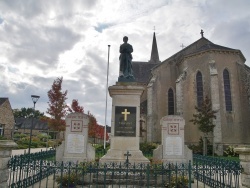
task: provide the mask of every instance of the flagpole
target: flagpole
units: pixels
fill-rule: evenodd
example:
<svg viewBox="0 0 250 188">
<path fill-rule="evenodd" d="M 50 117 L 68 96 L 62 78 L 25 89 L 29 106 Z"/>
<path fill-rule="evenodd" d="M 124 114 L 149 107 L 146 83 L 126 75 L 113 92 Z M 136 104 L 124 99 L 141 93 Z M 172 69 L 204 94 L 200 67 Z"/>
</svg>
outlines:
<svg viewBox="0 0 250 188">
<path fill-rule="evenodd" d="M 106 130 L 107 122 L 106 124 L 107 118 L 107 101 L 108 87 L 108 83 L 109 69 L 109 57 L 110 49 L 110 45 L 108 45 L 108 57 L 107 72 L 107 76 L 106 91 L 106 99 L 105 114 L 105 121 L 104 136 L 104 149 L 106 149 Z"/>
</svg>

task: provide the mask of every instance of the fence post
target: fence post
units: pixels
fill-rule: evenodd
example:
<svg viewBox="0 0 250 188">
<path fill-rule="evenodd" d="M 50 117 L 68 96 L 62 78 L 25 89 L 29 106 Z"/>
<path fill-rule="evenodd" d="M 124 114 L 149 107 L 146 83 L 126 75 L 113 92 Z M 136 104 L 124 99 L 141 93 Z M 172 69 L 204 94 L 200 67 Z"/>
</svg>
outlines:
<svg viewBox="0 0 250 188">
<path fill-rule="evenodd" d="M 17 147 L 17 145 L 14 141 L 10 140 L 0 140 L 0 177 L 1 175 L 0 182 L 0 188 L 6 188 L 8 187 L 7 183 L 9 176 L 8 166 L 8 162 L 10 159 L 10 158 L 12 151 L 13 148 Z"/>
<path fill-rule="evenodd" d="M 248 145 L 246 146 L 240 146 L 234 149 L 235 152 L 239 154 L 240 163 L 243 169 L 242 173 L 241 174 L 241 182 L 242 188 L 250 188 L 250 146 Z"/>
</svg>

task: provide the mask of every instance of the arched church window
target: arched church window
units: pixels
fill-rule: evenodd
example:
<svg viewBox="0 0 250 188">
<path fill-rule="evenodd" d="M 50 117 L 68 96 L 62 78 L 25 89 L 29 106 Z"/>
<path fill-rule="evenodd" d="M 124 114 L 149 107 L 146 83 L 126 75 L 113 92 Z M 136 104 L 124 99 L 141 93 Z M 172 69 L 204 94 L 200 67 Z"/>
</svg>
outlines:
<svg viewBox="0 0 250 188">
<path fill-rule="evenodd" d="M 227 69 L 226 68 L 223 72 L 224 87 L 225 101 L 226 111 L 230 111 L 231 113 L 232 109 L 232 104 L 231 93 L 230 78 L 229 73 Z"/>
<path fill-rule="evenodd" d="M 198 71 L 196 75 L 196 80 L 197 96 L 197 106 L 200 107 L 201 107 L 201 105 L 203 101 L 203 82 L 202 75 L 200 71 Z"/>
<path fill-rule="evenodd" d="M 168 91 L 168 115 L 174 115 L 174 94 L 173 89 L 170 88 Z"/>
</svg>

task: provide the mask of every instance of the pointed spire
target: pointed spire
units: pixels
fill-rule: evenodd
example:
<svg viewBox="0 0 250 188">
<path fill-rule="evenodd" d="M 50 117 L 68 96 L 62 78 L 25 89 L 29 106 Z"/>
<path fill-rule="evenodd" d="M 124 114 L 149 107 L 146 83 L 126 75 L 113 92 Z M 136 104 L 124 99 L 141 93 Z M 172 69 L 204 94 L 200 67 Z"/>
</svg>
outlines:
<svg viewBox="0 0 250 188">
<path fill-rule="evenodd" d="M 151 57 L 149 62 L 152 63 L 160 63 L 159 58 L 158 50 L 157 45 L 155 33 L 155 31 L 153 35 L 153 40 L 151 53 Z"/>
</svg>

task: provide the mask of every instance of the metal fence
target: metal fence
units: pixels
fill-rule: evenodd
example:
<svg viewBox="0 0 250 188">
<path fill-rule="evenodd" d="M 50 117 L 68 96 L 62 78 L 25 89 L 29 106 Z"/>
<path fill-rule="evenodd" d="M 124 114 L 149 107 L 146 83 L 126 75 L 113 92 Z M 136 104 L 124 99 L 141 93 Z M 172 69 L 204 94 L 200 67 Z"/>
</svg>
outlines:
<svg viewBox="0 0 250 188">
<path fill-rule="evenodd" d="M 195 155 L 193 161 L 192 165 L 190 161 L 188 164 L 160 164 L 141 164 L 119 163 L 101 164 L 97 162 L 81 163 L 70 163 L 57 162 L 50 159 L 55 153 L 54 149 L 45 153 L 17 156 L 13 156 L 9 162 L 10 174 L 9 187 L 17 188 L 24 188 L 29 186 L 46 188 L 63 187 L 146 187 L 165 187 L 170 188 L 191 187 L 197 187 L 201 184 L 211 187 L 239 187 L 239 177 L 241 169 L 239 162 L 219 159 L 211 157 L 207 157 Z"/>
<path fill-rule="evenodd" d="M 197 155 L 194 155 L 193 160 L 194 158 L 193 171 L 194 177 L 199 183 L 199 181 L 211 187 L 216 187 L 214 188 L 220 187 L 224 188 L 225 187 L 232 187 L 236 188 L 239 187 L 239 182 L 240 174 L 242 169 L 239 161 L 235 161 L 224 159 L 222 159 L 218 157 L 213 157 Z"/>
<path fill-rule="evenodd" d="M 43 151 L 35 153 L 19 155 L 12 156 L 8 163 L 9 169 L 9 179 L 8 181 L 9 187 L 15 187 L 22 188 L 28 187 L 40 181 L 45 178 L 47 178 L 50 174 L 54 173 L 52 169 L 47 167 L 45 169 L 43 164 L 51 162 L 49 161 L 55 161 L 55 157 L 56 151 L 53 149 L 51 149 L 47 151 Z"/>
</svg>

